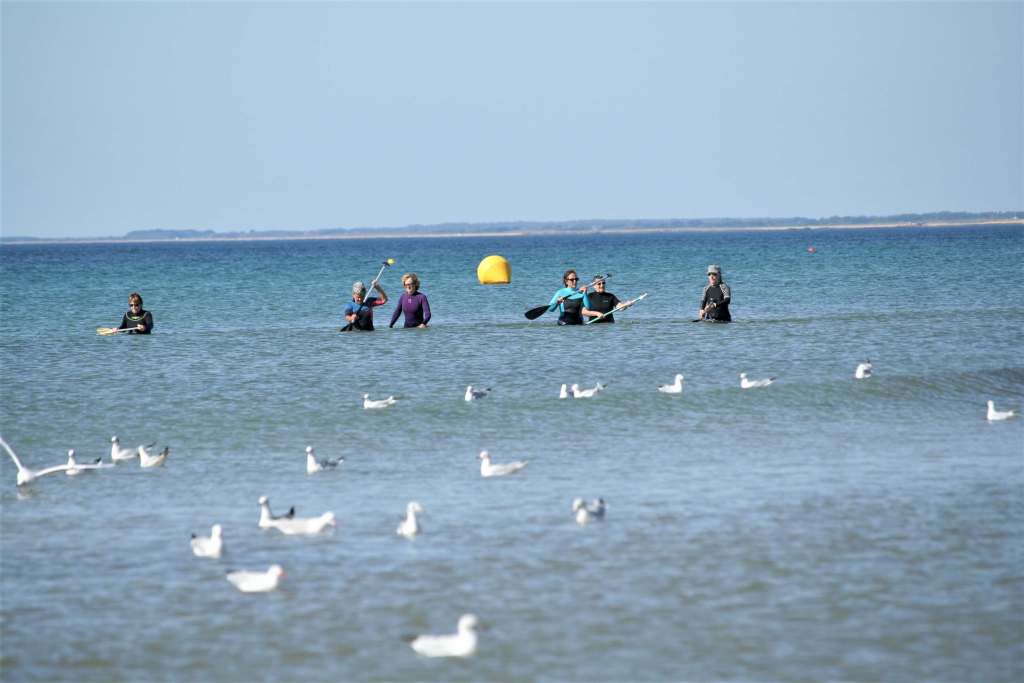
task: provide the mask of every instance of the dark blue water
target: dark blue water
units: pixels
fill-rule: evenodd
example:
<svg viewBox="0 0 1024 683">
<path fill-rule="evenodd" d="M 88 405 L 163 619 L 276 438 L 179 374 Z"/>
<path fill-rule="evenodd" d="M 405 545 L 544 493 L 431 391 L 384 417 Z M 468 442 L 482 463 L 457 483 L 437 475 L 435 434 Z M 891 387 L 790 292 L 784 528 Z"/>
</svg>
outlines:
<svg viewBox="0 0 1024 683">
<path fill-rule="evenodd" d="M 132 463 L 92 475 L 44 477 L 18 493 L 12 461 L 3 458 L 0 539 L 0 656 L 5 679 L 598 680 L 791 680 L 796 679 L 1017 680 L 1024 674 L 1024 430 L 1020 419 L 988 424 L 984 404 L 1024 408 L 1024 231 L 981 225 L 962 228 L 472 238 L 1 246 L 0 429 L 31 468 L 58 464 L 72 446 L 82 457 L 107 455 L 112 433 L 129 445 L 154 442 L 173 448 L 166 467 L 150 472 Z M 386 329 L 390 305 L 378 311 L 374 334 L 338 334 L 352 280 L 369 280 L 388 256 L 398 261 L 382 282 L 397 301 L 401 272 L 418 272 L 436 317 L 428 330 Z M 521 312 L 546 302 L 569 266 L 587 275 L 612 271 L 609 290 L 624 298 L 650 293 L 614 325 L 559 329 L 550 315 L 529 323 Z M 400 638 L 404 633 L 452 631 L 459 614 L 472 611 L 490 625 L 473 660 L 420 660 Z M 340 528 L 323 538 L 286 538 L 256 529 L 256 499 L 265 493 L 276 507 L 336 512 Z M 720 263 L 733 290 L 733 325 L 692 324 L 707 264 Z M 157 321 L 152 337 L 99 337 L 94 328 L 118 324 L 129 292 L 138 290 Z M 221 576 L 228 567 L 264 568 L 274 561 L 289 572 L 276 594 L 238 594 Z M 219 563 L 191 557 L 187 536 L 221 522 L 229 552 Z M 577 528 L 568 510 L 575 496 L 604 497 L 611 507 L 603 525 Z M 475 454 L 486 447 L 497 461 L 529 458 L 527 470 L 506 479 L 481 480 Z M 495 252 L 512 262 L 513 284 L 487 287 L 476 284 L 477 262 Z M 426 533 L 412 543 L 394 536 L 394 528 L 409 499 L 423 503 Z M 305 445 L 348 458 L 339 473 L 305 475 Z M 593 401 L 558 401 L 560 383 L 609 384 Z M 401 396 L 387 411 L 363 411 L 360 396 Z M 742 391 L 738 373 L 778 378 L 768 389 Z M 687 377 L 681 397 L 655 392 L 678 371 Z M 494 387 L 484 402 L 462 401 L 466 384 Z M 870 357 L 875 377 L 856 382 L 852 370 Z"/>
</svg>

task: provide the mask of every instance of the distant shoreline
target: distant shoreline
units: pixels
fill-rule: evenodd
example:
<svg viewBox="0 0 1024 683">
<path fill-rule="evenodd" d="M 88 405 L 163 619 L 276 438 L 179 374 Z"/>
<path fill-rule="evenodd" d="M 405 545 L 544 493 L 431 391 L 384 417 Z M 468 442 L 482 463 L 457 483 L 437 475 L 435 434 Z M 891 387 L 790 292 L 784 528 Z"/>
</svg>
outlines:
<svg viewBox="0 0 1024 683">
<path fill-rule="evenodd" d="M 262 236 L 258 235 L 149 238 L 52 238 L 0 240 L 0 245 L 130 244 L 147 243 L 257 242 L 262 241 L 297 241 L 375 239 L 464 238 L 601 235 L 694 233 L 815 231 L 902 228 L 938 228 L 979 225 L 1024 226 L 1024 218 L 1012 219 L 986 219 L 947 221 L 923 221 L 817 224 L 811 225 L 723 226 L 633 227 L 600 228 L 530 229 L 510 231 L 485 230 L 461 232 L 449 231 L 436 231 L 380 232 L 371 231 L 340 234 L 306 234 Z"/>
</svg>

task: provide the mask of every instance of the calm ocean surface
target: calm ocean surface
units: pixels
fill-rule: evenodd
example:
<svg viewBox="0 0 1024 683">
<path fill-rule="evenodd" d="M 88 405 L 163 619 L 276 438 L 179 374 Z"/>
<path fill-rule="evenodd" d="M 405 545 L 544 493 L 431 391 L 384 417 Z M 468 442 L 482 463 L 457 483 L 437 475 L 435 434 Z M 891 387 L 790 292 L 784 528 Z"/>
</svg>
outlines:
<svg viewBox="0 0 1024 683">
<path fill-rule="evenodd" d="M 59 464 L 72 446 L 82 458 L 109 456 L 109 439 L 172 447 L 165 468 L 141 471 L 136 461 L 75 478 L 52 474 L 18 491 L 11 459 L 0 458 L 0 676 L 5 680 L 312 680 L 787 680 L 1018 681 L 1024 678 L 1024 419 L 988 424 L 984 404 L 1024 409 L 1024 229 L 978 226 L 936 229 L 708 233 L 614 236 L 1 246 L 0 432 L 31 468 Z M 401 272 L 417 271 L 435 315 L 428 330 L 386 329 L 392 305 L 377 310 L 375 334 L 338 334 L 352 280 L 369 280 L 388 256 L 398 260 L 382 282 L 397 302 Z M 609 289 L 624 299 L 648 291 L 650 296 L 611 325 L 559 329 L 552 314 L 528 323 L 521 313 L 548 300 L 568 266 L 584 275 L 612 271 Z M 463 661 L 419 659 L 402 639 L 403 634 L 451 632 L 463 611 L 487 623 L 476 657 Z M 320 538 L 285 537 L 256 527 L 258 496 L 307 516 L 334 510 L 339 528 Z M 720 263 L 733 292 L 733 325 L 692 324 L 707 263 Z M 130 291 L 140 290 L 157 323 L 150 337 L 99 337 L 94 328 L 118 324 Z M 275 594 L 241 595 L 222 577 L 228 568 L 263 569 L 276 561 L 288 574 Z M 222 523 L 227 551 L 219 562 L 194 558 L 187 540 Z M 604 497 L 610 507 L 605 523 L 577 528 L 568 509 L 576 497 Z M 512 262 L 511 286 L 478 286 L 475 265 L 494 252 Z M 481 480 L 476 455 L 484 447 L 500 462 L 527 457 L 530 466 L 516 476 Z M 409 500 L 423 504 L 425 534 L 410 543 L 394 531 Z M 339 471 L 306 476 L 304 446 L 348 458 Z M 561 382 L 610 385 L 595 400 L 558 401 Z M 739 372 L 779 378 L 766 389 L 740 391 Z M 402 397 L 386 411 L 363 411 L 365 393 Z M 687 377 L 681 397 L 654 391 L 679 371 Z M 468 404 L 461 397 L 467 384 L 493 387 L 490 398 Z M 853 368 L 870 357 L 876 376 L 855 382 Z"/>
</svg>

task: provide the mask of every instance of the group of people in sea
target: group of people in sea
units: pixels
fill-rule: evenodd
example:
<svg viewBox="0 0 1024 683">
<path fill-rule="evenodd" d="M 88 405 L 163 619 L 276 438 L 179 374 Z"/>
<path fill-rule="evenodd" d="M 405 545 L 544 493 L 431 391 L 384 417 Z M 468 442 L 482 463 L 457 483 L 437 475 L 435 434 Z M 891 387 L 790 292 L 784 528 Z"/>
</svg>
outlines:
<svg viewBox="0 0 1024 683">
<path fill-rule="evenodd" d="M 615 294 L 606 290 L 606 276 L 597 275 L 587 284 L 579 285 L 579 276 L 575 269 L 565 270 L 562 278 L 563 286 L 554 293 L 547 310 L 559 312 L 558 325 L 581 325 L 585 323 L 585 318 L 591 318 L 593 323 L 614 323 L 613 313 L 622 303 Z M 723 280 L 720 266 L 711 263 L 707 270 L 708 284 L 703 288 L 697 319 L 710 322 L 731 322 L 729 307 L 731 300 L 731 290 Z M 587 291 L 593 287 L 592 293 Z"/>
<path fill-rule="evenodd" d="M 597 323 L 614 323 L 614 312 L 622 303 L 616 295 L 607 291 L 606 276 L 597 275 L 588 283 L 580 285 L 577 270 L 569 269 L 564 272 L 562 278 L 563 286 L 554 293 L 547 308 L 549 312 L 559 311 L 558 325 L 582 325 L 587 317 Z M 340 331 L 374 331 L 373 309 L 388 303 L 389 297 L 375 278 L 368 289 L 362 281 L 353 282 L 350 300 L 342 313 L 347 324 Z M 420 280 L 415 272 L 402 275 L 403 292 L 390 318 L 390 328 L 404 315 L 404 328 L 427 327 L 432 317 L 428 299 L 420 290 Z M 708 282 L 703 289 L 698 311 L 698 320 L 710 322 L 730 322 L 731 289 L 724 281 L 720 266 L 712 264 L 707 267 Z M 128 302 L 129 310 L 125 313 L 118 330 L 130 330 L 127 334 L 150 334 L 154 325 L 152 314 L 142 308 L 142 296 L 137 292 L 131 292 Z M 369 291 L 375 291 L 376 295 L 369 296 Z"/>
</svg>

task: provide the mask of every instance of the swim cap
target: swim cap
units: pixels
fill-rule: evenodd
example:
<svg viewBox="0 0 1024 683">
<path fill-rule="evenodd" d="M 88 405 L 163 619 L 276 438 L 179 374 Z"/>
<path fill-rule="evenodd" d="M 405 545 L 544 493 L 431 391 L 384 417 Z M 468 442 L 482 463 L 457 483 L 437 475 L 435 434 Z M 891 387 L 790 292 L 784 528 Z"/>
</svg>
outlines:
<svg viewBox="0 0 1024 683">
<path fill-rule="evenodd" d="M 707 267 L 707 274 L 715 273 L 716 274 L 721 275 L 721 269 L 718 265 L 712 264 Z"/>
<path fill-rule="evenodd" d="M 366 290 L 365 286 L 362 281 L 355 281 L 352 286 L 352 295 L 361 294 L 365 294 Z"/>
</svg>

